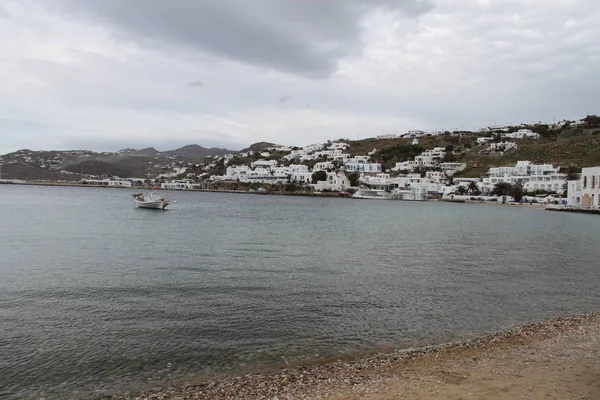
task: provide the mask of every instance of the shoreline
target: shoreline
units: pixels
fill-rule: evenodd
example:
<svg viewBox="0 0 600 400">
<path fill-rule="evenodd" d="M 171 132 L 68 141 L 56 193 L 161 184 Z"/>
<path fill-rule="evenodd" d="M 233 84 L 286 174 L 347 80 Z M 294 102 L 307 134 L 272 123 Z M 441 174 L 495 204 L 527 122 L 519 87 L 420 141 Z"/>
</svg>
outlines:
<svg viewBox="0 0 600 400">
<path fill-rule="evenodd" d="M 335 198 L 357 200 L 364 200 L 355 198 L 350 195 L 345 195 L 341 196 L 338 192 L 283 192 L 275 191 L 263 192 L 243 190 L 209 189 L 167 189 L 159 188 L 158 191 L 177 192 L 225 193 L 238 194 L 263 195 L 292 196 L 327 198 Z M 74 187 L 108 189 L 141 190 L 153 190 L 150 186 L 129 187 L 115 186 L 93 186 L 85 184 L 66 182 L 49 182 L 27 181 L 15 181 L 11 182 L 0 182 L 5 184 L 9 184 L 29 186 L 43 186 Z M 510 206 L 544 209 L 547 205 L 525 203 L 521 204 L 513 203 L 506 203 L 486 201 L 476 201 L 465 199 L 449 199 L 441 198 L 439 199 L 432 199 L 420 201 L 425 203 L 430 202 L 437 202 L 461 204 L 478 204 Z M 413 202 L 412 200 L 395 200 L 398 201 L 408 201 Z"/>
<path fill-rule="evenodd" d="M 127 393 L 98 398 L 118 400 L 174 399 L 328 399 L 332 400 L 353 399 L 379 400 L 401 398 L 411 399 L 432 398 L 515 398 L 519 397 L 538 398 L 599 398 L 585 396 L 600 395 L 600 312 L 589 312 L 526 325 L 461 341 L 384 353 L 355 359 L 292 367 L 270 372 L 248 374 L 241 376 L 221 376 L 139 393 Z"/>
</svg>

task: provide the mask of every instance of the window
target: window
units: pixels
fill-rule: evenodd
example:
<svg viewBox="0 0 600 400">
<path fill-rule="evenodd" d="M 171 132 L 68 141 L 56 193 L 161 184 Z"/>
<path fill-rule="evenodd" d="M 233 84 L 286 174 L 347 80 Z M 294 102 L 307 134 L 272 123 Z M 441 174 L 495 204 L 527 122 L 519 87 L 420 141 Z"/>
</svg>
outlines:
<svg viewBox="0 0 600 400">
<path fill-rule="evenodd" d="M 587 176 L 584 176 L 583 181 L 583 188 L 587 188 Z"/>
</svg>

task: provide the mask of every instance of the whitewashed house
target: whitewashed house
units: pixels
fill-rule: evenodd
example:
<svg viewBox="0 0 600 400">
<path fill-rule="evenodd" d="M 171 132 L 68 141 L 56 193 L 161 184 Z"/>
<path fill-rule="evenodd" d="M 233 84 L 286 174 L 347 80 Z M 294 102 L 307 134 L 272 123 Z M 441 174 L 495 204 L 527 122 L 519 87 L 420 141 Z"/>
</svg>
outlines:
<svg viewBox="0 0 600 400">
<path fill-rule="evenodd" d="M 258 160 L 251 163 L 251 168 L 266 168 L 268 169 L 276 167 L 278 163 L 277 160 Z"/>
<path fill-rule="evenodd" d="M 114 177 L 115 178 L 97 179 L 84 179 L 79 182 L 82 184 L 93 186 L 108 187 L 132 187 L 132 182 L 130 179 Z"/>
<path fill-rule="evenodd" d="M 568 181 L 567 191 L 568 189 L 567 200 L 569 205 L 575 205 L 600 208 L 600 167 L 593 167 L 589 168 L 583 168 L 581 174 L 579 181 Z"/>
<path fill-rule="evenodd" d="M 333 163 L 329 161 L 324 161 L 326 162 L 321 162 L 315 163 L 315 165 L 313 167 L 313 172 L 324 170 L 333 169 L 334 167 Z"/>
<path fill-rule="evenodd" d="M 466 163 L 448 162 L 444 162 L 439 164 L 439 166 L 445 174 L 449 177 L 454 175 L 454 174 L 463 170 L 467 167 Z"/>
<path fill-rule="evenodd" d="M 491 191 L 497 183 L 505 182 L 513 185 L 519 182 L 523 183 L 523 188 L 528 191 L 534 191 L 539 190 L 552 191 L 560 194 L 564 191 L 563 186 L 567 175 L 560 172 L 559 168 L 555 167 L 551 164 L 534 164 L 529 161 L 518 161 L 514 167 L 504 167 L 490 168 L 488 171 L 488 176 L 483 179 L 483 187 L 485 191 Z"/>
<path fill-rule="evenodd" d="M 359 155 L 355 156 L 346 160 L 346 163 L 353 163 L 351 164 L 358 163 L 369 163 L 370 159 L 371 161 L 371 157 L 372 156 L 368 155 L 357 156 Z"/>
<path fill-rule="evenodd" d="M 332 142 L 328 147 L 329 150 L 337 150 L 342 151 L 346 150 L 349 146 L 349 144 L 344 142 Z"/>
<path fill-rule="evenodd" d="M 414 169 L 418 166 L 416 162 L 411 160 L 410 160 L 408 161 L 407 161 L 396 163 L 395 167 L 392 168 L 392 171 L 414 171 Z"/>
<path fill-rule="evenodd" d="M 351 187 L 350 182 L 344 173 L 340 171 L 336 172 L 327 172 L 327 180 L 317 182 L 314 186 L 315 191 L 331 190 L 332 191 L 343 191 Z"/>
<path fill-rule="evenodd" d="M 193 180 L 189 180 L 185 179 L 187 180 L 172 180 L 169 182 L 165 182 L 161 184 L 161 188 L 163 189 L 172 190 L 191 190 L 196 189 L 200 187 L 200 185 L 195 183 Z"/>
<path fill-rule="evenodd" d="M 345 164 L 346 170 L 352 172 L 358 172 L 377 173 L 382 171 L 382 167 L 380 163 L 354 163 L 350 162 Z"/>
<path fill-rule="evenodd" d="M 478 145 L 482 145 L 491 141 L 494 140 L 494 137 L 478 137 L 476 141 Z"/>
<path fill-rule="evenodd" d="M 516 149 L 517 148 L 517 144 L 513 142 L 501 142 L 497 143 L 492 143 L 488 146 L 490 151 L 499 152 L 505 152 L 512 149 Z"/>
<path fill-rule="evenodd" d="M 504 134 L 503 137 L 507 138 L 518 139 L 530 138 L 531 139 L 539 139 L 539 134 L 534 132 L 530 129 L 519 129 L 518 131 Z"/>
</svg>

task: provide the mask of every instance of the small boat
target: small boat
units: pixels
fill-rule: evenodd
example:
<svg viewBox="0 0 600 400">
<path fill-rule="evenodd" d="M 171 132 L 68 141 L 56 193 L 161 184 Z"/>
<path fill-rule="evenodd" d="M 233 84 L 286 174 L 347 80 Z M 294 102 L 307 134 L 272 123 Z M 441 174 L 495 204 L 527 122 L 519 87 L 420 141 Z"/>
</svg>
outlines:
<svg viewBox="0 0 600 400">
<path fill-rule="evenodd" d="M 158 198 L 154 196 L 152 192 L 147 192 L 146 194 L 140 193 L 133 194 L 134 201 L 137 206 L 141 208 L 158 209 L 162 210 L 166 208 L 170 203 L 169 201 L 162 197 Z"/>
</svg>

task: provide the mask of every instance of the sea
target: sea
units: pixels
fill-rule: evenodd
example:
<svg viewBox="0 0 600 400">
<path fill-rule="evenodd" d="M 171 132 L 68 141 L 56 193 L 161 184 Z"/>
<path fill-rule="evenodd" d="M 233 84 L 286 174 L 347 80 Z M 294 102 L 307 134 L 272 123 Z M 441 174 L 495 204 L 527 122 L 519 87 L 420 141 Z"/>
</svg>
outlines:
<svg viewBox="0 0 600 400">
<path fill-rule="evenodd" d="M 132 190 L 122 189 L 10 185 L 0 185 L 0 399 L 79 399 L 147 389 L 222 376 L 298 366 L 464 339 L 562 315 L 600 309 L 600 216 L 547 211 L 534 206 L 357 200 L 352 199 L 199 192 L 160 192 L 175 202 L 165 211 L 134 208 Z"/>
</svg>

